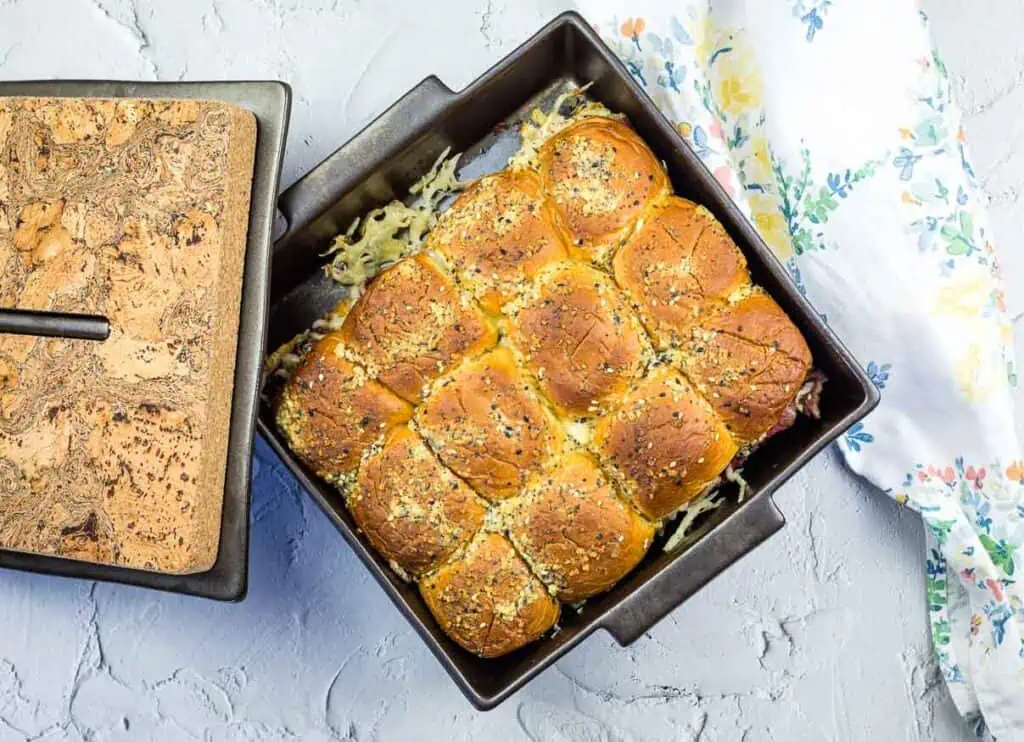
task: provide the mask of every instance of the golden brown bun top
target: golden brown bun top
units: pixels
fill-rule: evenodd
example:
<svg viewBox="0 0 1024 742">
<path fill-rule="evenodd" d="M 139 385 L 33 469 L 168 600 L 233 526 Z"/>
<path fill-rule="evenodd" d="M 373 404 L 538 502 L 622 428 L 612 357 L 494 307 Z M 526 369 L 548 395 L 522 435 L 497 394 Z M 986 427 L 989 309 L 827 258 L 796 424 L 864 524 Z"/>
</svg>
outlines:
<svg viewBox="0 0 1024 742">
<path fill-rule="evenodd" d="M 603 117 L 591 117 L 571 125 L 548 140 L 539 152 L 539 166 L 546 193 L 554 200 L 568 228 L 574 251 L 586 259 L 603 263 L 652 201 L 668 192 L 670 185 L 663 167 L 641 138 L 624 121 Z"/>
<path fill-rule="evenodd" d="M 416 422 L 420 430 L 444 463 L 482 495 L 491 500 L 501 499 L 517 494 L 530 471 L 537 470 L 548 456 L 562 445 L 563 437 L 561 429 L 544 407 L 528 379 L 517 365 L 513 355 L 507 348 L 499 347 L 476 360 L 465 364 L 439 383 L 426 402 L 416 410 Z"/>
<path fill-rule="evenodd" d="M 357 523 L 379 552 L 406 573 L 417 576 L 437 567 L 457 550 L 469 542 L 482 524 L 486 510 L 485 504 L 449 470 L 441 464 L 416 433 L 404 425 L 391 431 L 380 448 L 370 452 L 360 468 L 356 485 L 346 501 Z"/>
<path fill-rule="evenodd" d="M 308 359 L 283 395 L 312 412 L 281 417 L 281 427 L 299 455 L 342 485 L 354 483 L 345 502 L 371 544 L 402 573 L 418 581 L 421 593 L 442 629 L 469 651 L 491 658 L 518 648 L 550 629 L 559 615 L 556 600 L 583 600 L 611 587 L 637 566 L 650 546 L 657 524 L 717 484 L 740 448 L 783 417 L 811 362 L 802 338 L 778 307 L 751 283 L 743 256 L 708 210 L 672 194 L 664 168 L 624 120 L 593 116 L 570 124 L 542 145 L 531 169 L 510 170 L 478 179 L 458 198 L 428 237 L 423 251 L 381 272 L 349 311 L 342 328 L 343 352 L 328 371 Z M 358 380 L 321 382 L 330 374 L 344 378 L 362 373 Z M 319 386 L 311 392 L 300 385 L 313 377 Z M 352 427 L 365 418 L 368 429 Z"/>
<path fill-rule="evenodd" d="M 503 171 L 482 178 L 469 187 L 443 216 L 428 238 L 427 247 L 443 255 L 458 278 L 476 297 L 487 311 L 496 313 L 504 303 L 521 291 L 541 267 L 566 255 L 565 240 L 555 209 L 543 196 L 539 176 L 529 171 Z"/>
<path fill-rule="evenodd" d="M 468 651 L 483 657 L 494 657 L 506 654 L 538 638 L 555 624 L 559 615 L 559 606 L 518 555 L 507 539 L 499 534 L 481 533 L 470 545 L 461 558 L 444 566 L 421 582 L 421 593 L 444 631 Z"/>
<path fill-rule="evenodd" d="M 598 414 L 626 390 L 630 382 L 641 374 L 652 351 L 643 328 L 613 282 L 605 273 L 578 262 L 564 262 L 547 270 L 539 277 L 537 293 L 513 309 L 509 324 L 512 341 L 523 352 L 528 367 L 561 415 L 584 416 Z"/>
<path fill-rule="evenodd" d="M 394 264 L 376 277 L 348 314 L 342 329 L 342 337 L 372 374 L 398 395 L 411 402 L 419 401 L 422 389 L 464 357 L 479 352 L 496 341 L 496 332 L 469 299 L 461 296 L 451 281 L 422 253 Z"/>
<path fill-rule="evenodd" d="M 593 442 L 594 449 L 610 466 L 624 490 L 638 508 L 649 517 L 656 519 L 669 515 L 701 492 L 723 471 L 738 449 L 721 420 L 708 404 L 678 372 L 666 365 L 654 370 L 630 392 L 616 411 L 598 421 Z"/>
<path fill-rule="evenodd" d="M 613 258 L 614 278 L 627 294 L 660 348 L 678 345 L 691 326 L 720 306 L 730 294 L 750 283 L 745 259 L 718 221 L 705 208 L 680 197 L 672 196 L 651 210 L 634 233 Z"/>
<path fill-rule="evenodd" d="M 412 407 L 369 377 L 365 369 L 347 359 L 345 346 L 338 334 L 331 334 L 318 341 L 298 365 L 277 399 L 276 422 L 294 452 L 321 477 L 334 484 L 344 484 L 354 476 L 363 452 L 391 428 L 408 421 L 412 413 Z"/>
<path fill-rule="evenodd" d="M 644 556 L 654 535 L 654 526 L 639 515 L 619 497 L 612 482 L 592 457 L 582 452 L 571 452 L 552 461 L 543 473 L 532 478 L 521 496 L 505 504 L 510 537 L 538 575 L 561 600 L 571 602 L 581 600 L 608 589 L 632 569 Z"/>
<path fill-rule="evenodd" d="M 760 289 L 755 289 L 747 297 L 726 306 L 692 331 L 692 336 L 682 349 L 681 366 L 722 417 L 742 446 L 755 441 L 773 426 L 787 406 L 793 402 L 811 366 L 811 354 L 801 334 L 774 300 Z"/>
</svg>

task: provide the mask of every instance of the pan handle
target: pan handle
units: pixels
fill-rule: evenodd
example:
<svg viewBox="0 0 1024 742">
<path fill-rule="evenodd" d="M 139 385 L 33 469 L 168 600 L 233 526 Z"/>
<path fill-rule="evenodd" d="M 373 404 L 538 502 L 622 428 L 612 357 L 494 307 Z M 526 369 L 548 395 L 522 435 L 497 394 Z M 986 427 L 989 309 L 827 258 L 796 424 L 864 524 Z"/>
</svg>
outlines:
<svg viewBox="0 0 1024 742">
<path fill-rule="evenodd" d="M 785 524 L 785 519 L 772 500 L 768 491 L 759 494 L 704 537 L 691 546 L 684 556 L 677 557 L 669 565 L 611 610 L 601 624 L 623 647 L 630 645 L 714 577 L 775 533 Z"/>
<path fill-rule="evenodd" d="M 281 194 L 278 201 L 278 207 L 287 223 L 287 231 L 277 240 L 278 244 L 316 219 L 335 203 L 339 193 L 346 193 L 364 180 L 375 164 L 397 152 L 407 142 L 426 131 L 435 121 L 437 115 L 456 94 L 436 76 L 430 76 L 411 89 L 349 141 L 326 158 L 304 177 Z"/>
</svg>

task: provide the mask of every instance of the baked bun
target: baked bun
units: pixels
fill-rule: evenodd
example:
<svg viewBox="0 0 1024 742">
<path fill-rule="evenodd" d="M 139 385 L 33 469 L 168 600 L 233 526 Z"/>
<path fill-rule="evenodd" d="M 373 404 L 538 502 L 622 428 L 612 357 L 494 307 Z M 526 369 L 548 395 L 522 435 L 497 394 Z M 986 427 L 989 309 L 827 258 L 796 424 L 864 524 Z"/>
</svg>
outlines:
<svg viewBox="0 0 1024 742">
<path fill-rule="evenodd" d="M 343 339 L 372 374 L 398 395 L 411 402 L 419 401 L 422 389 L 464 357 L 481 351 L 496 341 L 496 332 L 469 299 L 460 295 L 451 281 L 422 253 L 396 263 L 376 277 L 350 311 L 341 330 Z"/>
<path fill-rule="evenodd" d="M 726 306 L 698 326 L 680 353 L 681 366 L 721 417 L 741 446 L 754 442 L 772 428 L 787 407 L 792 404 L 811 366 L 811 354 L 800 332 L 773 299 L 760 289 L 752 289 L 746 297 Z"/>
<path fill-rule="evenodd" d="M 653 539 L 654 526 L 639 515 L 617 495 L 615 487 L 590 455 L 579 452 L 571 452 L 552 461 L 545 471 L 531 479 L 522 495 L 505 506 L 510 538 L 540 578 L 559 599 L 568 602 L 579 601 L 606 590 L 632 570 L 644 556 Z"/>
<path fill-rule="evenodd" d="M 553 627 L 559 616 L 559 605 L 518 555 L 505 537 L 492 533 L 481 533 L 474 539 L 460 559 L 453 561 L 427 577 L 420 584 L 421 593 L 442 629 L 465 649 L 482 657 L 494 657 L 506 654 L 533 641 Z"/>
<path fill-rule="evenodd" d="M 364 451 L 392 428 L 409 421 L 413 408 L 369 376 L 364 368 L 346 358 L 346 348 L 338 334 L 330 334 L 315 344 L 298 365 L 282 389 L 276 404 L 276 423 L 294 453 L 322 479 L 338 486 L 347 485 L 354 476 Z"/>
<path fill-rule="evenodd" d="M 437 460 L 418 435 L 405 425 L 392 430 L 381 446 L 371 449 L 360 468 L 357 480 L 347 499 L 347 504 L 357 524 L 378 551 L 404 574 L 416 577 L 437 567 L 470 541 L 482 524 L 487 504 Z"/>
<path fill-rule="evenodd" d="M 509 322 L 511 340 L 524 354 L 527 366 L 559 413 L 568 416 L 598 415 L 610 400 L 622 395 L 632 381 L 641 374 L 650 355 L 650 346 L 643 328 L 615 285 L 606 274 L 579 262 L 564 262 L 544 272 L 538 279 L 538 287 L 533 296 L 514 306 Z"/>
<path fill-rule="evenodd" d="M 558 216 L 553 206 L 543 198 L 539 176 L 529 171 L 503 171 L 480 179 L 465 191 L 442 217 L 428 238 L 427 247 L 442 255 L 463 286 L 467 287 L 487 311 L 496 314 L 506 302 L 518 293 L 543 266 L 566 257 L 565 237 L 558 224 Z"/>
<path fill-rule="evenodd" d="M 599 420 L 595 428 L 593 446 L 637 508 L 650 518 L 657 519 L 667 516 L 702 492 L 720 475 L 739 449 L 725 426 L 709 405 L 680 374 L 668 365 L 656 368 L 628 394 L 615 412 Z"/>
<path fill-rule="evenodd" d="M 347 309 L 339 334 L 319 343 L 286 384 L 278 414 L 279 426 L 299 456 L 344 491 L 347 507 L 368 541 L 401 575 L 415 581 L 441 629 L 473 654 L 495 658 L 536 639 L 555 625 L 561 601 L 582 601 L 612 587 L 640 563 L 663 521 L 719 483 L 741 448 L 792 420 L 794 398 L 812 361 L 800 334 L 768 296 L 751 285 L 744 257 L 707 209 L 671 194 L 665 169 L 624 120 L 598 115 L 576 120 L 538 145 L 542 123 L 507 170 L 475 180 L 440 218 L 419 254 L 402 259 L 376 277 L 351 308 L 340 306 L 325 325 L 334 327 Z M 280 359 L 302 350 L 293 344 L 277 352 Z"/>
<path fill-rule="evenodd" d="M 626 293 L 658 347 L 662 349 L 678 345 L 693 325 L 721 306 L 729 295 L 750 284 L 745 259 L 723 228 L 707 209 L 680 197 L 672 196 L 651 210 L 613 259 L 614 278 Z"/>
<path fill-rule="evenodd" d="M 638 135 L 623 121 L 605 117 L 589 117 L 569 126 L 544 143 L 538 154 L 538 164 L 545 191 L 557 206 L 569 231 L 572 251 L 582 258 L 604 264 L 621 243 L 650 203 L 670 190 L 670 183 L 662 165 Z"/>
<path fill-rule="evenodd" d="M 512 353 L 506 348 L 500 347 L 477 359 L 465 364 L 436 384 L 426 402 L 416 410 L 416 425 L 444 463 L 481 495 L 490 500 L 504 499 L 518 493 L 530 473 L 539 469 L 544 460 L 561 446 L 563 437 L 560 427 L 543 405 L 528 379 L 518 367 Z"/>
</svg>

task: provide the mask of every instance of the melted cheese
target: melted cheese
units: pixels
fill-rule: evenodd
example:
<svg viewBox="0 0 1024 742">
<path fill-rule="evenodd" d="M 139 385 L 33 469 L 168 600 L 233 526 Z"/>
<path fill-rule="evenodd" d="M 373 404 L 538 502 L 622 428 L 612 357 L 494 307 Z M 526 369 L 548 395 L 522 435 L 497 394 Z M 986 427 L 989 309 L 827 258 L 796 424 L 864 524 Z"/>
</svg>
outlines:
<svg viewBox="0 0 1024 742">
<path fill-rule="evenodd" d="M 530 120 L 524 122 L 520 130 L 521 144 L 519 149 L 510 159 L 508 165 L 509 169 L 535 168 L 537 154 L 543 144 L 554 135 L 571 124 L 584 118 L 598 116 L 620 118 L 601 103 L 587 100 L 583 94 L 590 87 L 590 83 L 580 88 L 573 89 L 562 94 L 556 99 L 550 112 L 546 113 L 537 108 L 530 112 Z"/>
<path fill-rule="evenodd" d="M 451 149 L 446 149 L 425 175 L 410 188 L 410 195 L 414 197 L 410 205 L 396 200 L 369 212 L 364 218 L 355 220 L 345 232 L 336 236 L 326 254 L 335 256 L 324 268 L 327 276 L 344 285 L 363 286 L 384 267 L 419 250 L 426 234 L 437 222 L 440 204 L 446 197 L 462 188 L 464 184 L 457 180 L 455 173 L 460 155 L 448 156 Z"/>
</svg>

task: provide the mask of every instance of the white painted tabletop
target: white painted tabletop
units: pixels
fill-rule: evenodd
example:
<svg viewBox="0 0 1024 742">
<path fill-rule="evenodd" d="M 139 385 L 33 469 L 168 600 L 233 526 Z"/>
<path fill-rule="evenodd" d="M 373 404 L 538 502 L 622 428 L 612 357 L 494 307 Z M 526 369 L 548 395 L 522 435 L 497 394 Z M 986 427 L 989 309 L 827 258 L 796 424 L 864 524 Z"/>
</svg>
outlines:
<svg viewBox="0 0 1024 742">
<path fill-rule="evenodd" d="M 917 517 L 849 476 L 831 451 L 820 456 L 776 496 L 789 522 L 783 531 L 701 592 L 628 650 L 600 632 L 494 712 L 476 713 L 328 522 L 261 444 L 257 450 L 249 598 L 237 606 L 106 585 L 0 571 L 0 742 L 79 740 L 461 740 L 616 741 L 969 740 L 929 658 L 922 559 L 923 532 Z M 283 183 L 292 182 L 421 78 L 434 72 L 452 87 L 462 87 L 557 12 L 557 0 L 0 0 L 0 78 L 282 79 L 292 83 L 295 97 Z M 1024 286 L 1024 202 L 1017 202 L 1024 186 L 1024 58 L 1018 53 L 1024 5 L 997 0 L 975 0 L 968 14 L 957 0 L 924 1 L 964 106 L 978 174 L 988 193 L 1009 285 Z M 1020 297 L 1010 296 L 1014 313 L 1024 310 Z"/>
</svg>

